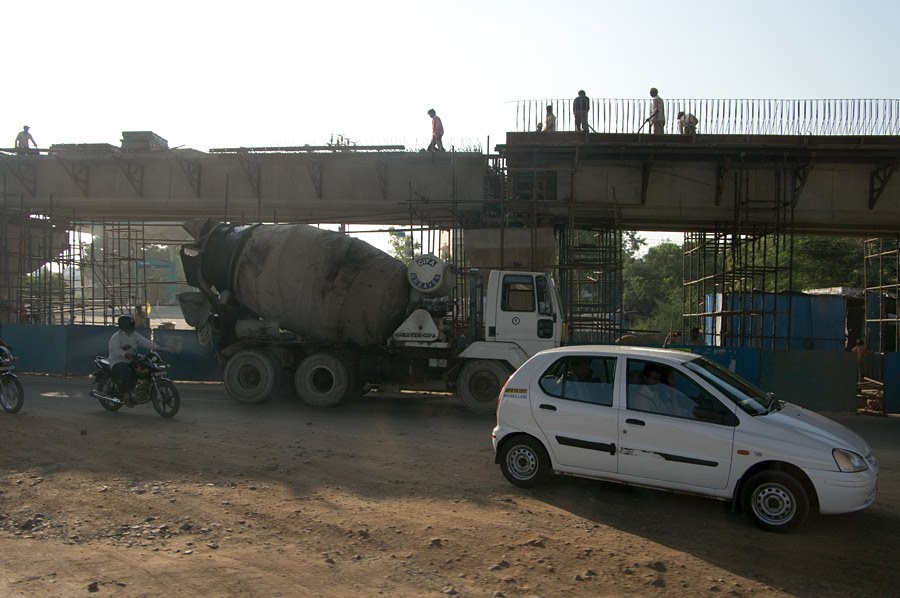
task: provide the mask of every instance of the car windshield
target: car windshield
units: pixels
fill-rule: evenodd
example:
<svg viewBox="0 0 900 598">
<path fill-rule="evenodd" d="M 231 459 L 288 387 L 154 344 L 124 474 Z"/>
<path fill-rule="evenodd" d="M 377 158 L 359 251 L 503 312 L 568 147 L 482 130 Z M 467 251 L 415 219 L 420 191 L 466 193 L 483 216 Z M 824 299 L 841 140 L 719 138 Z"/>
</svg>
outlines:
<svg viewBox="0 0 900 598">
<path fill-rule="evenodd" d="M 776 399 L 729 370 L 715 363 L 700 357 L 684 364 L 686 368 L 701 376 L 705 380 L 711 384 L 744 411 L 751 415 L 763 415 L 769 412 L 777 404 Z"/>
</svg>

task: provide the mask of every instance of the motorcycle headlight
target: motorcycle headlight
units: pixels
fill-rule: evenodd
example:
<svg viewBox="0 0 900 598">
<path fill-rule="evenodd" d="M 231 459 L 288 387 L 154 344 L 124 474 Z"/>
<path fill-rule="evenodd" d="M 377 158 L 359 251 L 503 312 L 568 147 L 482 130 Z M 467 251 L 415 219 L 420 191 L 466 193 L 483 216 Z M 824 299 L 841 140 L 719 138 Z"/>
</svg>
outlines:
<svg viewBox="0 0 900 598">
<path fill-rule="evenodd" d="M 833 449 L 832 453 L 835 461 L 841 472 L 858 472 L 868 470 L 868 465 L 863 457 L 854 452 L 841 449 Z"/>
</svg>

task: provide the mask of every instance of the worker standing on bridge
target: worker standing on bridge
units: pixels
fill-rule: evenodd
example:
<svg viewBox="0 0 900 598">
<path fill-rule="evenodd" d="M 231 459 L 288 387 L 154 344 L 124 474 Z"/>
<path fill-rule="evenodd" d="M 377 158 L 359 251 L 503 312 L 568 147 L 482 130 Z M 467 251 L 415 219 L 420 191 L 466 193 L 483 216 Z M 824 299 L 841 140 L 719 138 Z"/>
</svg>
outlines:
<svg viewBox="0 0 900 598">
<path fill-rule="evenodd" d="M 652 134 L 657 135 L 663 134 L 666 121 L 664 103 L 661 97 L 659 97 L 657 89 L 654 87 L 650 89 L 650 95 L 652 99 L 651 109 L 651 113 L 645 122 L 651 123 L 652 129 Z"/>
<path fill-rule="evenodd" d="M 433 108 L 428 110 L 428 114 L 432 119 L 432 139 L 427 151 L 431 152 L 436 151 L 444 152 L 445 150 L 442 143 L 442 139 L 444 131 L 441 119 L 436 114 L 436 112 Z"/>
<path fill-rule="evenodd" d="M 553 113 L 553 109 L 552 105 L 547 105 L 546 110 L 545 123 L 543 127 L 543 131 L 548 132 L 556 132 L 556 117 Z"/>
<path fill-rule="evenodd" d="M 683 135 L 688 135 L 692 136 L 696 134 L 696 128 L 699 120 L 692 114 L 681 111 L 677 113 L 678 119 L 679 133 Z"/>
<path fill-rule="evenodd" d="M 15 140 L 15 148 L 19 154 L 28 153 L 29 149 L 29 144 L 33 144 L 35 150 L 38 147 L 33 137 L 29 132 L 29 128 L 26 124 L 21 132 L 18 133 Z"/>
<path fill-rule="evenodd" d="M 584 90 L 580 90 L 577 97 L 573 100 L 573 112 L 575 120 L 575 125 L 576 131 L 581 131 L 588 132 L 588 113 L 590 109 L 590 101 Z"/>
</svg>

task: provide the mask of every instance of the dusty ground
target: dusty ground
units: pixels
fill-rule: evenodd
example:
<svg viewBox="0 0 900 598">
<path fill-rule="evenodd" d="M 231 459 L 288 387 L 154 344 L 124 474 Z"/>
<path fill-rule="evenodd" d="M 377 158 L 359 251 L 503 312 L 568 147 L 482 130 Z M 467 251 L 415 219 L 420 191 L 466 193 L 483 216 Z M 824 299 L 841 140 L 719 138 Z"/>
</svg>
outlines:
<svg viewBox="0 0 900 598">
<path fill-rule="evenodd" d="M 758 531 L 723 503 L 591 481 L 560 479 L 534 492 L 514 488 L 502 478 L 490 448 L 491 419 L 468 414 L 452 399 L 367 399 L 333 410 L 313 410 L 285 397 L 264 405 L 239 405 L 226 400 L 219 385 L 182 385 L 183 409 L 173 421 L 160 419 L 149 405 L 110 414 L 86 396 L 88 379 L 24 377 L 27 406 L 17 415 L 0 414 L 0 552 L 0 596 L 116 595 L 121 596 L 495 596 L 748 595 L 857 596 L 898 595 L 895 577 L 900 559 L 900 419 L 840 416 L 875 445 L 883 464 L 878 501 L 869 510 L 851 515 L 813 519 L 797 533 L 777 536 Z"/>
</svg>

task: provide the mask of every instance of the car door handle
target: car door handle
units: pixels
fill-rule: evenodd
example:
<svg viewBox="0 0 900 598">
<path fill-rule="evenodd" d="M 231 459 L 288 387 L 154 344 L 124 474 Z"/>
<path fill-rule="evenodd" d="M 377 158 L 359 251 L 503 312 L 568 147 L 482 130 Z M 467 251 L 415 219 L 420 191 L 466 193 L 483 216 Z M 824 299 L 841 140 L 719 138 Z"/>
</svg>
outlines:
<svg viewBox="0 0 900 598">
<path fill-rule="evenodd" d="M 626 420 L 626 424 L 630 424 L 642 426 L 645 426 L 645 422 L 642 420 L 630 418 L 629 418 L 627 419 Z"/>
<path fill-rule="evenodd" d="M 541 409 L 551 411 L 557 411 L 557 407 L 553 405 L 547 404 L 540 404 L 539 407 Z"/>
</svg>

